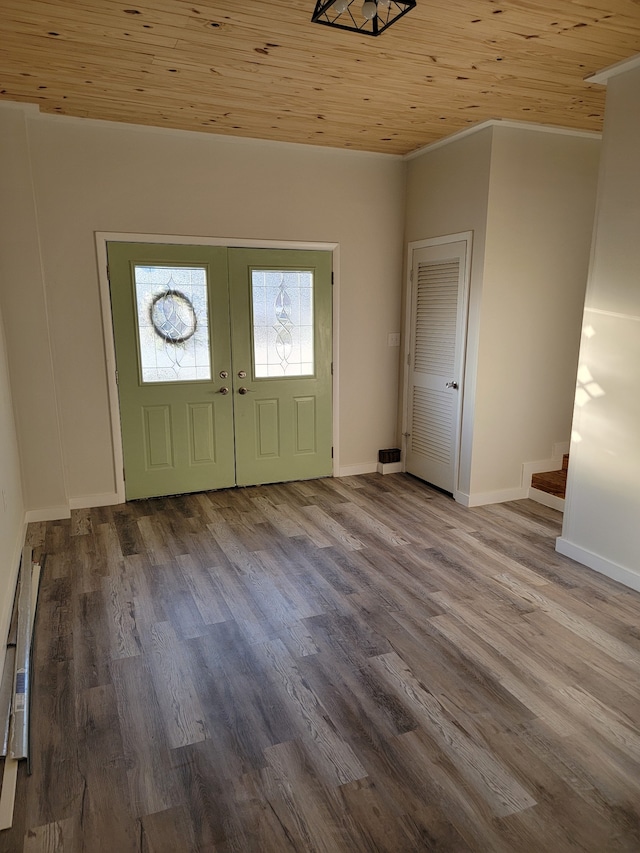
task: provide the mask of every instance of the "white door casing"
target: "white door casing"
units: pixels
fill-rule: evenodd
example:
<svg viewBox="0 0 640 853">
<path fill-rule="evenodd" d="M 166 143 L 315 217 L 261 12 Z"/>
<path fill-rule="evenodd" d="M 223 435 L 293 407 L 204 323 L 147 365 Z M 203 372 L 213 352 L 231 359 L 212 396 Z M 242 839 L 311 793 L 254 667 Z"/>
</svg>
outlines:
<svg viewBox="0 0 640 853">
<path fill-rule="evenodd" d="M 333 476 L 339 476 L 340 443 L 339 382 L 340 278 L 340 246 L 336 243 L 305 241 L 263 240 L 240 238 L 228 238 L 122 232 L 95 232 L 97 263 L 106 365 L 111 428 L 115 490 L 113 498 L 109 495 L 108 504 L 125 502 L 124 468 L 116 365 L 107 260 L 107 246 L 109 242 L 162 243 L 185 245 L 219 246 L 249 248 L 317 250 L 332 252 L 333 258 L 333 378 L 333 443 L 334 449 Z M 82 503 L 72 509 L 86 506 Z"/>
<path fill-rule="evenodd" d="M 472 233 L 467 232 L 410 243 L 408 249 L 408 270 L 407 305 L 403 432 L 404 470 L 452 494 L 457 493 L 464 378 L 464 365 L 467 323 L 469 278 Z"/>
</svg>

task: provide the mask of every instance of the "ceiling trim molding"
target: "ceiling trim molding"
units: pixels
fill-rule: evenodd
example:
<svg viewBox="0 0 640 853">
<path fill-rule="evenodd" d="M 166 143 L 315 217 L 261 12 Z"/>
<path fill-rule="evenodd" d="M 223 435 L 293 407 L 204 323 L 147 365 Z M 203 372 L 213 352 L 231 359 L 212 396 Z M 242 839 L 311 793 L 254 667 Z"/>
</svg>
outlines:
<svg viewBox="0 0 640 853">
<path fill-rule="evenodd" d="M 606 86 L 610 79 L 619 75 L 640 67 L 640 53 L 606 68 L 590 76 L 585 78 L 585 82 L 601 84 Z"/>
<path fill-rule="evenodd" d="M 205 131 L 190 130 L 83 117 L 60 115 L 42 112 L 39 105 L 25 102 L 0 100 L 0 110 L 19 110 L 32 119 L 50 122 L 67 124 L 71 123 L 83 126 L 127 129 L 134 132 L 141 132 L 167 135 L 190 136 L 201 139 L 210 139 L 225 140 L 234 145 L 252 145 L 269 146 L 274 148 L 313 149 L 320 151 L 386 159 L 408 161 L 441 147 L 451 144 L 476 133 L 492 127 L 501 127 L 586 138 L 601 139 L 603 135 L 599 132 L 504 119 L 489 119 L 437 140 L 403 155 L 371 151 L 366 151 L 330 146 L 265 139 L 257 137 L 242 137 Z M 607 79 L 635 67 L 640 67 L 640 54 L 631 60 L 627 60 L 601 72 L 594 76 L 608 75 Z"/>
<path fill-rule="evenodd" d="M 31 103 L 7 100 L 0 100 L 0 109 L 19 111 L 25 114 L 34 116 L 40 114 L 40 109 L 39 105 Z"/>
<path fill-rule="evenodd" d="M 584 138 L 601 139 L 603 134 L 593 131 L 588 131 L 529 122 L 525 122 L 503 119 L 489 119 L 422 147 L 406 154 L 403 158 L 406 162 L 423 154 L 444 146 L 491 127 L 502 127 L 561 135 L 567 135 Z"/>
<path fill-rule="evenodd" d="M 335 154 L 401 161 L 405 155 L 306 143 L 293 142 L 253 137 L 237 136 L 209 131 L 192 130 L 91 118 L 42 112 L 39 105 L 23 102 L 0 100 L 0 109 L 20 110 L 31 119 L 54 123 L 75 124 L 87 127 L 120 128 L 135 132 L 141 132 L 167 135 L 190 136 L 200 139 L 226 140 L 229 144 L 246 146 L 257 145 L 278 148 L 286 147 L 290 149 L 305 150 L 313 149 L 317 152 L 331 152 Z"/>
</svg>

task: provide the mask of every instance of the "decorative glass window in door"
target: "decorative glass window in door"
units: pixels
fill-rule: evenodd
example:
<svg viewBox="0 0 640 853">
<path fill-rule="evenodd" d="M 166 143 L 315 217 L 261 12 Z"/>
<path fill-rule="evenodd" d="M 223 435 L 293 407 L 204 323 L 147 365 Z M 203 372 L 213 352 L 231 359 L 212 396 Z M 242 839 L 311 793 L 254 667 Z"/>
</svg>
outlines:
<svg viewBox="0 0 640 853">
<path fill-rule="evenodd" d="M 140 355 L 141 378 L 143 383 L 206 380 L 211 379 L 207 287 L 207 269 L 202 267 L 150 266 L 135 265 L 134 273 Z"/>
<path fill-rule="evenodd" d="M 253 269 L 251 281 L 252 287 L 252 297 L 254 372 L 255 378 L 313 375 L 315 370 L 314 359 L 313 294 L 313 270 L 267 270 Z"/>
</svg>

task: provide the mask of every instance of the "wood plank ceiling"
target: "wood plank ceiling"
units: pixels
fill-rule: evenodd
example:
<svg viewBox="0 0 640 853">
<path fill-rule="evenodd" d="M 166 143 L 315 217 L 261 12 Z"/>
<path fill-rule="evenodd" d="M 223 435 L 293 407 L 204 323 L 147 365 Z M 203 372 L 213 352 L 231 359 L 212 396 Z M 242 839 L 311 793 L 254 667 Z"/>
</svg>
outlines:
<svg viewBox="0 0 640 853">
<path fill-rule="evenodd" d="M 594 131 L 602 129 L 604 87 L 584 82 L 585 76 L 640 52 L 640 0 L 446 0 L 418 0 L 418 6 L 378 39 L 310 24 L 313 0 L 122 0 L 3 0 L 0 21 L 0 99 L 38 104 L 43 112 L 223 134 L 403 154 L 489 118 L 530 121 Z"/>
</svg>

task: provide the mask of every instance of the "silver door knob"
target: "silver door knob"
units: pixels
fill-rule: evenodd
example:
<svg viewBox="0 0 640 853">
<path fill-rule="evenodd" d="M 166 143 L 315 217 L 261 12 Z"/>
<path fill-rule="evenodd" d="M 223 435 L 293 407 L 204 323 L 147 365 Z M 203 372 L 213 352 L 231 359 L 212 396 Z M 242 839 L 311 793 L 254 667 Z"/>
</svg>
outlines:
<svg viewBox="0 0 640 853">
<path fill-rule="evenodd" d="M 246 371 L 242 370 L 238 371 L 238 377 L 241 378 L 246 378 L 247 374 Z"/>
<path fill-rule="evenodd" d="M 245 387 L 241 387 L 238 389 L 238 393 L 242 395 L 246 395 L 246 394 L 251 392 L 252 390 Z"/>
<path fill-rule="evenodd" d="M 229 392 L 229 388 L 227 387 L 222 387 L 219 389 L 219 393 L 223 395 L 227 395 Z"/>
<path fill-rule="evenodd" d="M 458 389 L 458 383 L 454 381 L 449 381 L 451 382 L 447 382 L 445 387 L 447 388 Z"/>
<path fill-rule="evenodd" d="M 221 370 L 219 374 L 219 377 L 223 379 L 229 378 L 228 377 L 228 371 L 225 370 Z"/>
</svg>

